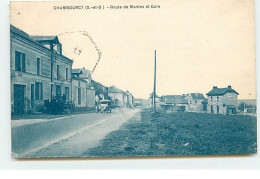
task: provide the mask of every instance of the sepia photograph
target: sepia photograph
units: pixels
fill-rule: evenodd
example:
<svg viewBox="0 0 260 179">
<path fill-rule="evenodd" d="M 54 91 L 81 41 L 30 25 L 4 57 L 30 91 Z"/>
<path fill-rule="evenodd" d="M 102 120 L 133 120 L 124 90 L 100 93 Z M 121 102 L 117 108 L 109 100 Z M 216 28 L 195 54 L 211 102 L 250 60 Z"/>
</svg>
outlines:
<svg viewBox="0 0 260 179">
<path fill-rule="evenodd" d="M 13 159 L 59 158 L 70 158 L 167 157 L 230 156 L 253 155 L 257 153 L 257 121 L 256 76 L 254 0 L 174 0 L 130 1 L 99 0 L 95 1 L 10 1 L 10 78 L 11 154 Z"/>
</svg>

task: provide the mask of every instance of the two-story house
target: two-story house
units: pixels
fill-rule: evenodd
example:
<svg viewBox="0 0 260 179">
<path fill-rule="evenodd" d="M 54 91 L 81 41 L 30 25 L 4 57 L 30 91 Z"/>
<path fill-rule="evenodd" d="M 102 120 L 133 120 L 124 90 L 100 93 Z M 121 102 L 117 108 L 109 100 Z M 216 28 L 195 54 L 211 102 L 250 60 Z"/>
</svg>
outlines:
<svg viewBox="0 0 260 179">
<path fill-rule="evenodd" d="M 111 99 L 113 104 L 114 105 L 118 107 L 127 107 L 127 102 L 129 98 L 128 97 L 125 91 L 124 91 L 120 89 L 115 86 L 110 86 L 108 89 L 108 95 Z"/>
<path fill-rule="evenodd" d="M 71 99 L 71 69 L 73 61 L 62 55 L 62 47 L 57 36 L 31 36 L 12 25 L 10 27 L 10 62 L 11 84 L 11 109 L 12 113 L 20 114 L 32 110 L 41 108 L 44 104 L 44 100 L 50 99 L 54 96 L 59 96 L 66 95 L 67 99 Z"/>
<path fill-rule="evenodd" d="M 219 88 L 216 86 L 214 86 L 213 89 L 206 94 L 208 99 L 208 103 L 207 110 L 208 113 L 217 114 L 227 114 L 227 115 L 231 114 L 235 114 L 237 111 L 238 102 L 237 101 L 238 92 L 237 92 L 230 86 L 229 86 L 225 88 Z"/>
</svg>

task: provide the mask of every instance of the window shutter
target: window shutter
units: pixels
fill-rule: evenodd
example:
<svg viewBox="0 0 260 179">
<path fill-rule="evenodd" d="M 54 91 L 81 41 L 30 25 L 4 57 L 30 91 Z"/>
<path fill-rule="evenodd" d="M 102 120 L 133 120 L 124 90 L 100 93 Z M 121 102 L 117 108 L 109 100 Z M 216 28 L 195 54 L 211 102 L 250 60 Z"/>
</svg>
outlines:
<svg viewBox="0 0 260 179">
<path fill-rule="evenodd" d="M 38 100 L 39 100 L 39 83 L 37 81 L 35 84 L 35 99 Z"/>
<path fill-rule="evenodd" d="M 21 66 L 20 55 L 21 53 L 17 51 L 15 51 L 15 70 L 17 71 L 21 71 Z"/>
<path fill-rule="evenodd" d="M 26 72 L 26 66 L 25 59 L 25 55 L 26 54 L 22 53 L 22 71 L 25 72 Z"/>
<path fill-rule="evenodd" d="M 43 97 L 43 86 L 41 82 L 40 84 L 41 94 L 40 92 L 41 96 L 40 98 L 42 101 Z"/>
</svg>

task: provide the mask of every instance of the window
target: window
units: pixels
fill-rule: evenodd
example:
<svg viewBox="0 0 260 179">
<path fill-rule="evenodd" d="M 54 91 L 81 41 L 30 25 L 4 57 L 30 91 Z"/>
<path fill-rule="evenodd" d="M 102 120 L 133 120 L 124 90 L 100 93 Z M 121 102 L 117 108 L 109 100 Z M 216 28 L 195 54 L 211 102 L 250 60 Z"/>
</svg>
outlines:
<svg viewBox="0 0 260 179">
<path fill-rule="evenodd" d="M 211 113 L 214 114 L 213 104 L 212 106 L 211 104 Z"/>
<path fill-rule="evenodd" d="M 68 68 L 66 68 L 66 73 L 65 71 L 66 75 L 65 73 L 66 81 L 68 81 Z"/>
<path fill-rule="evenodd" d="M 57 79 L 60 79 L 60 67 L 61 66 L 57 65 Z"/>
<path fill-rule="evenodd" d="M 86 88 L 82 87 L 82 99 L 85 100 L 85 89 Z"/>
<path fill-rule="evenodd" d="M 195 100 L 195 103 L 197 103 L 197 100 Z"/>
<path fill-rule="evenodd" d="M 35 85 L 35 99 L 38 100 L 42 100 L 43 98 L 43 90 L 42 83 L 40 82 L 36 82 Z"/>
<path fill-rule="evenodd" d="M 40 58 L 37 58 L 37 75 L 40 75 Z"/>
<path fill-rule="evenodd" d="M 217 95 L 217 102 L 219 102 L 219 97 Z"/>
<path fill-rule="evenodd" d="M 61 97 L 61 85 L 56 85 L 56 97 Z"/>
<path fill-rule="evenodd" d="M 217 114 L 219 114 L 219 106 L 217 106 Z"/>
<path fill-rule="evenodd" d="M 18 71 L 26 72 L 25 56 L 25 54 L 17 51 L 16 51 L 15 52 L 15 70 Z"/>
<path fill-rule="evenodd" d="M 51 100 L 53 96 L 53 84 L 51 84 Z"/>
<path fill-rule="evenodd" d="M 34 108 L 34 84 L 31 84 L 31 107 Z"/>
<path fill-rule="evenodd" d="M 78 103 L 80 106 L 81 102 L 81 89 L 82 88 L 78 87 Z"/>
<path fill-rule="evenodd" d="M 69 100 L 69 87 L 65 87 L 65 92 L 66 100 Z"/>
<path fill-rule="evenodd" d="M 213 97 L 211 95 L 211 102 L 213 102 Z"/>
</svg>

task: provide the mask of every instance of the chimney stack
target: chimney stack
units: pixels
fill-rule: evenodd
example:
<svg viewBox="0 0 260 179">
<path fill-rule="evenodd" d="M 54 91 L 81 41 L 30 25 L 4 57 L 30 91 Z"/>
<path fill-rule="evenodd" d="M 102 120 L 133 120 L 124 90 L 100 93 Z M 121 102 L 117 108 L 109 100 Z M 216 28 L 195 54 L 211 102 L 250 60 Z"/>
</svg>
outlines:
<svg viewBox="0 0 260 179">
<path fill-rule="evenodd" d="M 231 85 L 228 85 L 228 89 L 231 89 Z"/>
<path fill-rule="evenodd" d="M 217 89 L 217 86 L 213 86 L 213 89 Z"/>
</svg>

